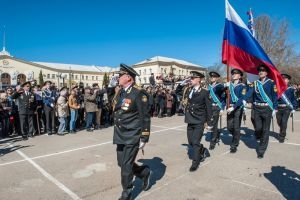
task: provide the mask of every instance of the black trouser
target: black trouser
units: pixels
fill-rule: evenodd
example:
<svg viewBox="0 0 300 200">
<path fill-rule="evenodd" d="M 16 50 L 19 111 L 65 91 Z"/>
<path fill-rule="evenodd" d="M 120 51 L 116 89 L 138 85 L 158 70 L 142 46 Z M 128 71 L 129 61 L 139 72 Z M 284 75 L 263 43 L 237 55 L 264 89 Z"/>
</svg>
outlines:
<svg viewBox="0 0 300 200">
<path fill-rule="evenodd" d="M 49 133 L 54 133 L 55 131 L 55 112 L 54 108 L 51 108 L 47 106 L 44 106 L 44 112 L 46 120 L 46 131 L 44 132 Z"/>
<path fill-rule="evenodd" d="M 131 193 L 133 186 L 133 176 L 137 176 L 138 178 L 142 178 L 146 176 L 149 172 L 149 168 L 146 166 L 140 166 L 135 163 L 135 159 L 138 153 L 139 149 L 139 144 L 126 145 L 122 144 L 117 144 L 117 156 L 118 166 L 121 167 L 121 182 L 123 190 L 122 195 L 122 196 L 126 197 Z"/>
<path fill-rule="evenodd" d="M 268 106 L 260 106 L 254 105 L 253 110 L 254 108 L 254 115 L 256 130 L 257 133 L 260 138 L 260 142 L 257 151 L 258 154 L 264 154 L 267 148 L 269 140 L 269 131 L 272 118 L 272 111 L 270 107 Z"/>
<path fill-rule="evenodd" d="M 201 156 L 201 152 L 203 147 L 204 146 L 200 143 L 203 135 L 204 128 L 204 124 L 205 123 L 201 122 L 198 124 L 188 124 L 187 129 L 187 136 L 189 145 L 193 148 L 193 161 L 198 162 L 200 162 Z"/>
<path fill-rule="evenodd" d="M 279 107 L 277 114 L 276 112 L 276 117 L 279 128 L 280 126 L 279 139 L 284 139 L 286 136 L 286 132 L 288 121 L 291 111 L 291 109 L 287 107 L 282 107 L 284 108 Z"/>
<path fill-rule="evenodd" d="M 236 109 L 232 111 L 228 116 L 227 114 L 227 128 L 230 133 L 233 136 L 232 139 L 231 147 L 238 147 L 240 139 L 240 132 L 241 122 L 243 111 L 243 109 L 241 108 L 236 108 Z"/>
<path fill-rule="evenodd" d="M 33 134 L 35 130 L 34 131 L 33 120 L 33 114 L 19 114 L 21 129 L 22 135 L 23 137 L 27 137 L 29 135 L 33 135 Z"/>
<path fill-rule="evenodd" d="M 220 137 L 220 131 L 218 129 L 218 123 L 220 116 L 220 108 L 217 106 L 212 106 L 213 115 L 212 118 L 213 119 L 212 122 L 213 130 L 212 128 L 211 139 L 211 144 L 216 144 Z"/>
</svg>

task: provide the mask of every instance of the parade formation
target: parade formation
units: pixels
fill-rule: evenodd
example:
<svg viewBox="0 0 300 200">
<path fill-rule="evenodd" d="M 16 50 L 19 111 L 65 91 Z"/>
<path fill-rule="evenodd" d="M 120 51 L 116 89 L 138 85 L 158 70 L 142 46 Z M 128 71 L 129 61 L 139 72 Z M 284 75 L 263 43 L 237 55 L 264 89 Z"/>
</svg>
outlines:
<svg viewBox="0 0 300 200">
<path fill-rule="evenodd" d="M 0 174 L 0 178 L 22 171 L 23 184 L 13 180 L 6 184 L 3 178 L 0 193 L 0 199 L 19 199 L 26 191 L 19 188 L 36 185 L 35 192 L 39 194 L 39 187 L 47 181 L 57 186 L 64 194 L 56 194 L 51 188 L 46 192 L 49 196 L 43 198 L 44 191 L 37 199 L 114 199 L 117 195 L 119 200 L 146 199 L 202 199 L 202 195 L 209 199 L 274 199 L 284 199 L 295 200 L 300 198 L 299 174 L 280 166 L 274 166 L 275 160 L 293 156 L 283 151 L 285 145 L 291 145 L 297 149 L 300 143 L 287 141 L 295 129 L 295 121 L 294 117 L 300 106 L 300 87 L 292 83 L 294 74 L 280 72 L 271 61 L 254 36 L 253 27 L 247 27 L 229 3 L 225 0 L 226 15 L 222 49 L 222 63 L 227 75 L 219 70 L 206 69 L 206 74 L 199 70 L 186 70 L 188 75 L 164 74 L 162 68 L 160 74 L 151 73 L 148 82 L 137 84 L 140 73 L 132 66 L 121 63 L 117 69 L 109 74 L 108 85 L 95 80 L 91 87 L 80 82 L 59 87 L 49 80 L 44 81 L 40 86 L 34 78 L 17 85 L 10 85 L 0 91 L 0 165 L 7 173 Z M 97 141 L 103 132 L 103 143 L 59 151 L 56 148 L 69 144 L 88 144 L 92 141 Z M 36 174 L 26 172 L 26 166 L 22 162 L 27 162 L 42 174 L 45 180 L 29 177 Z M 36 146 L 42 151 L 52 147 L 54 152 L 38 156 L 26 149 Z M 271 181 L 277 188 L 264 188 L 263 183 L 255 184 L 262 176 Z M 60 162 L 38 162 L 34 160 L 61 155 Z M 89 187 L 77 182 L 80 178 L 85 183 L 92 179 L 90 186 L 98 189 L 91 192 Z M 234 184 L 247 188 L 247 194 L 238 195 L 238 190 Z M 205 172 L 204 166 L 218 160 L 209 171 L 209 177 Z M 13 152 L 24 158 L 20 161 L 6 155 Z M 55 177 L 42 168 L 51 164 Z M 103 152 L 94 152 L 90 148 L 104 146 Z M 273 174 L 260 173 L 270 165 Z M 67 170 L 78 167 L 84 168 L 72 174 Z M 150 188 L 162 179 L 168 180 L 155 188 Z M 96 162 L 82 167 L 85 159 Z M 84 156 L 76 153 L 84 149 L 89 151 Z M 73 139 L 81 135 L 86 137 L 78 142 Z M 212 184 L 212 189 L 200 189 L 207 184 Z M 292 165 L 299 168 L 294 158 L 290 158 Z M 74 192 L 66 186 L 68 184 L 78 189 Z M 14 164 L 22 164 L 15 168 L 4 168 Z M 20 148 L 25 148 L 32 157 L 26 155 Z M 250 179 L 254 173 L 260 174 L 256 178 Z M 62 177 L 66 178 L 64 183 L 57 180 Z M 158 135 L 165 131 L 169 131 L 168 135 Z M 250 80 L 250 75 L 256 75 L 255 80 Z M 67 159 L 66 153 L 75 153 Z M 76 159 L 78 155 L 76 162 L 68 162 L 68 159 Z M 55 169 L 61 162 L 64 167 Z M 231 163 L 226 165 L 226 159 L 230 159 Z M 36 144 L 36 140 L 42 140 L 41 144 Z M 23 199 L 36 198 L 32 195 Z M 196 180 L 200 176 L 207 179 Z M 156 142 L 151 144 L 152 136 Z M 275 151 L 274 155 L 266 152 Z M 228 171 L 233 174 L 225 176 Z M 182 178 L 181 184 L 176 183 Z M 49 145 L 43 137 L 49 140 Z M 231 189 L 226 191 L 223 187 Z M 276 143 L 276 148 L 271 148 Z M 280 185 L 281 180 L 284 186 Z"/>
</svg>

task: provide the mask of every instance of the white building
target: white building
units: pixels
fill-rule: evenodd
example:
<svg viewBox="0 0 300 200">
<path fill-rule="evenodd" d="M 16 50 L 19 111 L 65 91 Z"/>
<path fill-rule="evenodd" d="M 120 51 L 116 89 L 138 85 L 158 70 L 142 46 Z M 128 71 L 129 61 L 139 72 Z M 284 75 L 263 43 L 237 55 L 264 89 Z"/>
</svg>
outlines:
<svg viewBox="0 0 300 200">
<path fill-rule="evenodd" d="M 94 83 L 99 83 L 101 86 L 105 72 L 109 75 L 109 73 L 116 69 L 109 67 L 92 66 L 84 65 L 66 64 L 56 63 L 36 62 L 28 61 L 13 57 L 4 49 L 0 53 L 0 61 L 1 87 L 6 87 L 4 86 L 11 85 L 13 86 L 35 79 L 39 85 L 39 75 L 41 71 L 44 81 L 49 80 L 56 84 L 56 85 L 60 87 L 73 85 L 82 82 L 86 86 L 90 86 Z"/>
<path fill-rule="evenodd" d="M 203 66 L 198 65 L 182 60 L 171 58 L 159 56 L 156 56 L 138 63 L 133 65 L 133 67 L 140 75 L 137 80 L 136 80 L 138 84 L 148 84 L 149 82 L 149 78 L 152 72 L 154 75 L 154 77 L 161 76 L 165 77 L 171 74 L 172 74 L 177 77 L 179 76 L 186 77 L 184 76 L 189 76 L 191 70 L 192 71 L 198 71 L 204 74 L 206 73 L 206 68 L 202 67 Z"/>
</svg>

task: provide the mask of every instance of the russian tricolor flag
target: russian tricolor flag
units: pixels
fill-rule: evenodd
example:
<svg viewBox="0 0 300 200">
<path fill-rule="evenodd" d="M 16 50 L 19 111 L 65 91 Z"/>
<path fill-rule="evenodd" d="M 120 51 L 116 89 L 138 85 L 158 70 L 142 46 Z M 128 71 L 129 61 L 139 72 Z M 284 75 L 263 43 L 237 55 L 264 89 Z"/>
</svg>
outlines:
<svg viewBox="0 0 300 200">
<path fill-rule="evenodd" d="M 248 28 L 236 12 L 229 3 L 228 0 L 225 0 L 226 8 L 226 15 L 224 32 L 222 50 L 222 62 L 227 65 L 231 67 L 238 68 L 246 72 L 253 74 L 258 74 L 257 67 L 262 64 L 266 65 L 270 69 L 269 78 L 273 79 L 276 83 L 277 88 L 278 92 L 278 99 L 286 89 L 286 85 L 281 75 L 257 41 L 253 36 Z"/>
</svg>

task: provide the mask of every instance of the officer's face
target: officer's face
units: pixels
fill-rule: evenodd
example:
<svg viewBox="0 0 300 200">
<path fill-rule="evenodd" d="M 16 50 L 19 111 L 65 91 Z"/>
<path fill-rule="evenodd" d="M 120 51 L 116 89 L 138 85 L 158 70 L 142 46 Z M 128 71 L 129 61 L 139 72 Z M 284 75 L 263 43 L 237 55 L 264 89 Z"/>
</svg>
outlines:
<svg viewBox="0 0 300 200">
<path fill-rule="evenodd" d="M 119 85 L 121 86 L 125 86 L 131 81 L 131 77 L 127 74 L 123 73 L 125 74 L 119 74 Z"/>
<path fill-rule="evenodd" d="M 260 72 L 258 74 L 260 78 L 265 78 L 267 75 L 267 71 L 262 69 L 258 71 Z"/>
<path fill-rule="evenodd" d="M 235 80 L 239 80 L 241 77 L 241 75 L 237 73 L 233 73 L 235 74 L 232 74 L 232 79 Z"/>
<path fill-rule="evenodd" d="M 284 78 L 285 83 L 288 85 L 289 83 L 289 79 L 288 78 Z"/>
<path fill-rule="evenodd" d="M 210 78 L 211 83 L 212 82 L 216 82 L 218 79 L 218 77 L 212 76 Z"/>
<path fill-rule="evenodd" d="M 201 80 L 199 77 L 191 77 L 191 86 L 199 85 Z"/>
</svg>

